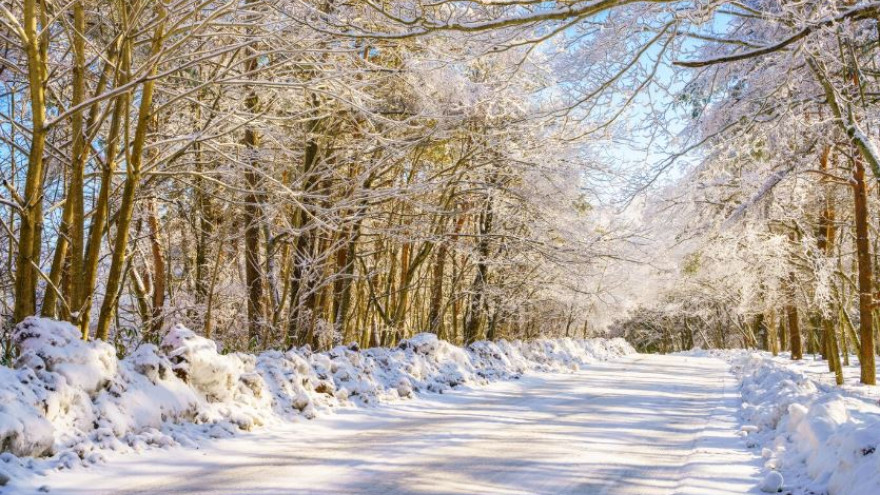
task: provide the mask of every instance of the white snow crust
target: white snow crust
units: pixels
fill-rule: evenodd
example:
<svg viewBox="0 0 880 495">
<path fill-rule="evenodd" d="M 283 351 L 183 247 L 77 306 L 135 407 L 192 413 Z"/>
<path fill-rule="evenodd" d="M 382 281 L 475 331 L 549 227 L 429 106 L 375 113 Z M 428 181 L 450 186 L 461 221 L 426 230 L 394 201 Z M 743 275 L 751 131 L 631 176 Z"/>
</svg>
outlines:
<svg viewBox="0 0 880 495">
<path fill-rule="evenodd" d="M 880 406 L 877 401 L 880 393 L 876 387 L 858 385 L 858 364 L 855 357 L 850 358 L 854 364 L 845 369 L 846 383 L 843 387 L 836 386 L 825 362 L 810 356 L 801 361 L 791 361 L 786 353 L 774 358 L 768 352 L 716 351 L 691 351 L 683 354 L 721 357 L 730 362 L 741 378 L 741 391 L 743 402 L 740 415 L 749 447 L 759 450 L 764 459 L 765 481 L 780 482 L 779 491 L 796 495 L 824 493 L 834 495 L 880 494 Z M 765 491 L 773 491 L 770 482 Z"/>
<path fill-rule="evenodd" d="M 82 342 L 78 329 L 67 323 L 32 316 L 17 326 L 13 337 L 21 352 L 13 370 L 0 366 L 0 478 L 9 479 L 100 462 L 106 451 L 126 452 L 177 445 L 197 446 L 202 438 L 224 438 L 266 424 L 314 417 L 344 406 L 369 406 L 410 397 L 418 393 L 440 393 L 461 385 L 482 385 L 493 381 L 519 378 L 524 373 L 574 371 L 592 362 L 608 360 L 635 352 L 623 339 L 557 340 L 478 342 L 466 348 L 454 346 L 430 334 L 419 334 L 395 347 L 360 350 L 355 346 L 340 346 L 326 352 L 311 352 L 308 347 L 250 355 L 241 353 L 221 354 L 215 343 L 182 326 L 172 327 L 158 347 L 144 344 L 123 359 L 117 359 L 114 347 L 102 341 Z"/>
</svg>

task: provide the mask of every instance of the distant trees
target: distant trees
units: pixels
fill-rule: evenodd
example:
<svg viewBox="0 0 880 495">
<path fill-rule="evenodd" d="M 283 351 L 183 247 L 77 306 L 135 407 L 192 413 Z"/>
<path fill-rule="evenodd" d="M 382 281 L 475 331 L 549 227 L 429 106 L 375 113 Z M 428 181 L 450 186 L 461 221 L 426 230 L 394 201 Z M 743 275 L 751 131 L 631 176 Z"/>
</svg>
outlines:
<svg viewBox="0 0 880 495">
<path fill-rule="evenodd" d="M 677 65 L 694 70 L 685 91 L 705 96 L 689 127 L 690 135 L 708 145 L 700 168 L 681 184 L 696 206 L 685 215 L 697 214 L 699 220 L 691 223 L 691 230 L 701 241 L 691 245 L 697 254 L 683 274 L 691 286 L 734 310 L 730 313 L 696 314 L 685 309 L 696 294 L 672 290 L 662 298 L 678 302 L 661 314 L 678 322 L 665 328 L 683 328 L 682 320 L 696 317 L 704 328 L 722 335 L 732 329 L 740 329 L 739 345 L 789 348 L 793 359 L 800 359 L 803 351 L 823 353 L 840 382 L 840 350 L 859 352 L 862 383 L 874 384 L 877 325 L 877 222 L 877 181 L 880 177 L 876 151 L 877 103 L 871 92 L 876 85 L 877 41 L 877 6 L 871 2 L 784 2 L 768 1 L 717 6 L 716 14 L 725 16 L 719 33 L 708 27 L 691 32 L 698 41 L 678 57 Z M 866 169 L 875 171 L 873 182 L 866 175 Z"/>
</svg>

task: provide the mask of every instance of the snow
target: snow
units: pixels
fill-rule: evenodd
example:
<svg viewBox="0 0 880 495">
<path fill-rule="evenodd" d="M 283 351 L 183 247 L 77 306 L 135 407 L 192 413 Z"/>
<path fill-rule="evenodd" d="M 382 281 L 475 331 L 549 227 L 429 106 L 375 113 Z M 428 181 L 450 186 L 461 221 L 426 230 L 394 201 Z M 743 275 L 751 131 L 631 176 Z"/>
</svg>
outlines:
<svg viewBox="0 0 880 495">
<path fill-rule="evenodd" d="M 743 430 L 751 447 L 761 450 L 766 474 L 765 483 L 785 476 L 785 491 L 794 495 L 820 493 L 843 495 L 880 493 L 880 409 L 877 388 L 858 385 L 858 362 L 852 357 L 853 365 L 845 369 L 846 385 L 837 387 L 826 363 L 810 356 L 801 361 L 793 362 L 785 354 L 774 358 L 767 353 L 752 353 L 741 351 L 703 351 L 684 355 L 719 356 L 731 362 L 741 377 L 742 408 L 739 415 L 746 425 Z"/>
<path fill-rule="evenodd" d="M 392 348 L 359 349 L 354 345 L 314 353 L 307 347 L 258 354 L 220 353 L 215 343 L 182 326 L 173 327 L 158 346 L 144 344 L 121 360 L 107 343 L 82 341 L 75 326 L 46 319 L 28 318 L 15 329 L 13 337 L 21 352 L 14 369 L 0 367 L 0 481 L 7 480 L 4 494 L 39 489 L 48 477 L 78 494 L 64 479 L 82 481 L 95 473 L 163 458 L 166 448 L 178 448 L 169 476 L 184 481 L 204 470 L 230 469 L 221 479 L 261 485 L 310 481 L 330 493 L 353 480 L 340 473 L 342 459 L 359 459 L 364 466 L 395 457 L 394 468 L 372 466 L 360 484 L 389 469 L 398 476 L 412 475 L 430 457 L 427 476 L 490 479 L 480 493 L 543 493 L 540 488 L 578 486 L 614 493 L 651 493 L 640 480 L 650 480 L 657 493 L 697 494 L 752 493 L 830 494 L 880 493 L 880 391 L 857 384 L 858 366 L 846 368 L 846 386 L 836 387 L 825 363 L 809 357 L 801 362 L 747 351 L 698 351 L 672 356 L 638 356 L 623 340 L 555 340 L 478 342 L 464 349 L 420 333 Z M 267 448 L 268 454 L 292 463 L 290 473 L 258 480 L 236 463 L 254 463 L 253 455 Z M 552 459 L 569 467 L 552 474 L 522 475 L 502 484 L 497 473 Z M 476 489 L 462 479 L 441 492 L 460 493 Z M 420 400 L 388 408 L 365 408 L 417 396 Z M 290 460 L 290 454 L 321 457 L 311 464 Z M 400 448 L 394 435 L 423 439 Z M 84 470 L 111 457 L 112 465 Z M 636 492 L 617 491 L 619 486 L 639 486 Z M 144 475 L 151 494 L 156 479 Z M 739 377 L 739 388 L 728 370 L 731 365 Z M 303 424 L 300 420 L 320 417 L 323 422 Z M 84 487 L 105 486 L 89 478 Z M 170 484 L 156 493 L 176 493 Z M 437 452 L 458 456 L 444 461 Z M 606 477 L 583 473 L 592 468 Z M 405 493 L 403 484 L 389 493 Z M 464 460 L 477 456 L 473 467 Z M 490 463 L 490 454 L 504 460 Z"/>
<path fill-rule="evenodd" d="M 778 471 L 769 471 L 761 483 L 760 488 L 763 493 L 776 493 L 781 492 L 784 485 L 784 478 Z"/>
<path fill-rule="evenodd" d="M 13 337 L 21 352 L 14 369 L 0 368 L 0 477 L 12 478 L 8 486 L 15 487 L 18 481 L 55 470 L 99 463 L 110 453 L 139 452 L 153 447 L 196 446 L 208 438 L 225 438 L 262 426 L 283 424 L 304 417 L 310 419 L 348 406 L 370 406 L 414 396 L 419 393 L 442 393 L 460 385 L 485 385 L 492 381 L 518 378 L 527 372 L 571 372 L 591 363 L 617 358 L 634 352 L 624 340 L 556 340 L 479 342 L 464 350 L 425 333 L 401 342 L 397 348 L 360 349 L 342 346 L 319 353 L 302 348 L 251 355 L 239 353 L 220 354 L 215 343 L 182 326 L 173 327 L 158 346 L 143 345 L 121 360 L 112 346 L 100 341 L 81 341 L 78 330 L 69 324 L 33 316 L 17 326 Z"/>
<path fill-rule="evenodd" d="M 27 386 L 37 380 L 32 370 L 14 371 L 4 367 L 0 367 L 0 442 L 5 450 L 17 455 L 40 455 L 50 452 L 54 441 L 54 429 L 50 422 L 44 418 L 37 408 L 39 401 L 38 396 Z"/>
<path fill-rule="evenodd" d="M 180 495 L 375 494 L 497 495 L 576 494 L 634 495 L 738 495 L 757 492 L 761 460 L 747 450 L 737 432 L 736 413 L 740 404 L 736 381 L 725 362 L 714 359 L 635 354 L 594 364 L 574 372 L 533 373 L 479 387 L 458 387 L 453 393 L 423 394 L 417 400 L 401 401 L 379 408 L 344 408 L 313 421 L 286 421 L 231 437 L 203 443 L 200 449 L 155 450 L 139 455 L 109 454 L 107 464 L 51 473 L 22 486 L 18 493 L 30 495 L 44 485 L 57 495 Z M 428 336 L 411 346 L 429 352 L 436 342 Z M 511 345 L 528 353 L 540 352 L 544 345 Z M 560 356 L 567 345 L 546 345 Z"/>
</svg>

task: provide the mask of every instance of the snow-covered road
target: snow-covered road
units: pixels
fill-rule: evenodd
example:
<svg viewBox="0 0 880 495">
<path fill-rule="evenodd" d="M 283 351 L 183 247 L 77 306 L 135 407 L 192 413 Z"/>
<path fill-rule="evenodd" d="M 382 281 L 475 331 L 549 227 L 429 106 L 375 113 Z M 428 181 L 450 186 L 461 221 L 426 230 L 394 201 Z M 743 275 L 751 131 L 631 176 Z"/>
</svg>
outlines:
<svg viewBox="0 0 880 495">
<path fill-rule="evenodd" d="M 152 494 L 255 494 L 512 494 L 717 495 L 753 493 L 760 464 L 738 435 L 734 414 L 740 403 L 735 380 L 722 361 L 713 359 L 636 355 L 615 362 L 599 363 L 575 374 L 539 374 L 513 381 L 371 409 L 348 409 L 326 418 L 270 428 L 213 443 L 198 450 L 180 448 L 116 457 L 101 467 L 54 474 L 40 481 L 54 494 Z"/>
</svg>

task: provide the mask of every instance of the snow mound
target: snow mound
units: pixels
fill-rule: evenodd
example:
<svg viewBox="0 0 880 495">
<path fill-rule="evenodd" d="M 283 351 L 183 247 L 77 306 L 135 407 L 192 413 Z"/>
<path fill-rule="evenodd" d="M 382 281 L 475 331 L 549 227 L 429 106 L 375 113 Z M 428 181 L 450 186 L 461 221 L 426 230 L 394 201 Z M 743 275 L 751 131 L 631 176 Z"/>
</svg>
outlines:
<svg viewBox="0 0 880 495">
<path fill-rule="evenodd" d="M 178 324 L 171 329 L 160 344 L 160 348 L 172 364 L 172 369 L 177 376 L 186 382 L 209 402 L 224 402 L 233 397 L 237 382 L 244 372 L 244 362 L 235 355 L 227 356 L 220 355 L 214 341 L 197 335 L 192 331 Z"/>
<path fill-rule="evenodd" d="M 786 477 L 799 476 L 806 478 L 798 480 L 797 485 L 808 485 L 812 493 L 826 493 L 833 495 L 880 493 L 880 409 L 875 400 L 851 394 L 832 385 L 826 385 L 765 356 L 754 354 L 734 361 L 742 376 L 742 419 L 754 427 L 749 434 L 749 444 L 756 447 L 763 446 L 762 455 L 770 478 L 776 470 L 787 472 Z"/>
<path fill-rule="evenodd" d="M 173 327 L 158 346 L 144 344 L 123 359 L 117 359 L 114 348 L 103 342 L 82 341 L 78 329 L 67 323 L 31 316 L 17 326 L 13 337 L 21 352 L 14 369 L 0 368 L 0 458 L 0 475 L 12 476 L 97 462 L 104 458 L 100 450 L 137 451 L 146 448 L 176 445 L 195 446 L 200 438 L 229 436 L 270 422 L 302 417 L 311 418 L 343 406 L 367 406 L 414 396 L 418 393 L 442 393 L 457 386 L 485 384 L 495 380 L 512 379 L 531 371 L 571 371 L 595 361 L 612 359 L 635 352 L 623 339 L 559 340 L 478 342 L 464 349 L 425 333 L 400 342 L 396 348 L 358 349 L 356 345 L 339 346 L 326 352 L 314 353 L 307 347 L 253 354 L 220 354 L 215 343 L 182 326 Z"/>
<path fill-rule="evenodd" d="M 784 480 L 782 475 L 776 471 L 770 471 L 762 481 L 759 488 L 763 493 L 776 493 L 781 492 L 784 485 Z"/>
<path fill-rule="evenodd" d="M 37 392 L 31 389 L 31 385 L 40 382 L 32 370 L 15 371 L 0 366 L 0 448 L 18 456 L 40 456 L 50 452 L 54 443 L 55 430 L 51 422 L 47 420 Z"/>
<path fill-rule="evenodd" d="M 26 367 L 39 371 L 46 371 L 58 374 L 64 379 L 66 384 L 90 395 L 105 387 L 117 372 L 117 361 L 114 347 L 102 341 L 83 341 L 79 330 L 68 323 L 41 318 L 29 317 L 16 327 L 13 338 L 21 352 L 16 367 Z"/>
</svg>

